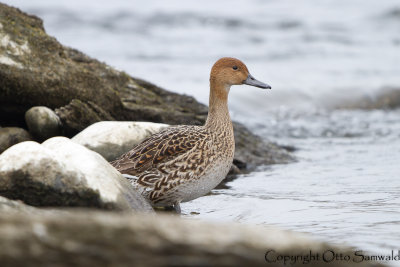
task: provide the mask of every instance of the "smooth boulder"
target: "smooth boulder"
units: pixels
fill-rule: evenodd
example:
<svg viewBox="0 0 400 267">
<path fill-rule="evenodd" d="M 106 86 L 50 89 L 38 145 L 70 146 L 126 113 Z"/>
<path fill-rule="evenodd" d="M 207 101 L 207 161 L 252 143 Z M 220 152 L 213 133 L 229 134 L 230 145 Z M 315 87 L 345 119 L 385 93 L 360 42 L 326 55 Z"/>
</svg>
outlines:
<svg viewBox="0 0 400 267">
<path fill-rule="evenodd" d="M 162 130 L 170 125 L 147 122 L 130 122 L 102 121 L 94 124 L 88 127 L 77 135 L 72 138 L 71 140 L 92 150 L 97 152 L 110 162 L 129 150 L 134 146 L 149 136 Z"/>
<path fill-rule="evenodd" d="M 0 155 L 0 195 L 13 199 L 18 199 L 35 206 L 71 206 L 92 207 L 115 210 L 121 210 L 152 211 L 151 206 L 130 186 L 129 182 L 102 157 L 98 154 L 64 137 L 56 137 L 48 140 L 41 145 L 31 141 L 20 143 L 10 148 Z"/>
<path fill-rule="evenodd" d="M 210 223 L 197 220 L 186 220 L 175 216 L 159 215 L 155 217 L 148 214 L 123 214 L 110 212 L 76 211 L 74 212 L 47 212 L 36 215 L 30 214 L 4 212 L 0 219 L 0 257 L 1 266 L 148 266 L 307 266 L 348 266 L 364 267 L 369 266 L 377 266 L 376 262 L 365 261 L 358 263 L 341 259 L 332 259 L 331 251 L 339 255 L 348 255 L 353 258 L 354 251 L 314 240 L 306 235 L 282 230 L 275 227 L 245 226 L 232 223 Z M 280 255 L 310 257 L 310 250 L 314 256 L 318 254 L 320 258 L 308 261 L 298 257 L 295 264 L 291 263 L 292 258 L 283 259 Z M 267 253 L 268 263 L 265 258 Z"/>
<path fill-rule="evenodd" d="M 43 141 L 52 137 L 57 136 L 61 134 L 61 122 L 59 118 L 54 111 L 44 106 L 37 106 L 29 109 L 25 114 L 25 120 L 28 127 L 29 131 L 32 135 L 34 137 L 39 141 Z"/>
<path fill-rule="evenodd" d="M 24 141 L 28 141 L 33 140 L 31 136 L 25 129 L 16 127 L 7 127 L 3 128 L 0 128 L 0 154 L 7 149 L 12 146 L 19 143 Z"/>
</svg>

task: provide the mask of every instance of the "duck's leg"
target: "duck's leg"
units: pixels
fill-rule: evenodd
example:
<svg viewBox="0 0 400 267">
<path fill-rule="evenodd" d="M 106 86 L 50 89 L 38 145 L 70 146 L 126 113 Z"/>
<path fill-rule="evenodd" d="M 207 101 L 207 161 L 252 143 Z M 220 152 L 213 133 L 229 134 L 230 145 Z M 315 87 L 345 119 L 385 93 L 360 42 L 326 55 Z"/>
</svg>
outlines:
<svg viewBox="0 0 400 267">
<path fill-rule="evenodd" d="M 175 201 L 177 202 L 174 202 L 173 206 L 177 214 L 181 214 L 180 202 L 179 201 Z"/>
</svg>

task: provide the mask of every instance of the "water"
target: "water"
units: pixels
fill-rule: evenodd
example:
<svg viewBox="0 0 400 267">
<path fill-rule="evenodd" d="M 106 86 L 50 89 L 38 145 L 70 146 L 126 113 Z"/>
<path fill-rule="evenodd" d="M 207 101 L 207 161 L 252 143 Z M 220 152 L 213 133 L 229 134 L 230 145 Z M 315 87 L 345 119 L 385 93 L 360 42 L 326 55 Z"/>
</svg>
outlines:
<svg viewBox="0 0 400 267">
<path fill-rule="evenodd" d="M 400 248 L 400 231 L 400 111 L 383 111 L 335 110 L 334 106 L 366 96 L 372 98 L 386 86 L 400 86 L 400 3 L 396 0 L 369 1 L 363 0 L 340 1 L 238 0 L 178 1 L 147 0 L 144 5 L 142 1 L 98 1 L 90 0 L 77 2 L 42 0 L 2 0 L 41 17 L 47 31 L 61 42 L 78 49 L 115 67 L 174 91 L 192 95 L 205 104 L 208 100 L 208 74 L 213 61 L 223 56 L 232 56 L 242 59 L 256 78 L 272 85 L 273 89 L 267 92 L 246 86 L 231 88 L 230 107 L 233 118 L 243 122 L 260 135 L 281 144 L 296 146 L 297 163 L 261 167 L 255 172 L 240 177 L 229 184 L 230 189 L 216 190 L 210 195 L 182 205 L 185 216 L 216 221 L 238 221 L 243 223 L 272 224 L 288 229 L 310 233 L 317 238 L 331 242 L 343 243 L 374 252 L 389 253 Z"/>
</svg>

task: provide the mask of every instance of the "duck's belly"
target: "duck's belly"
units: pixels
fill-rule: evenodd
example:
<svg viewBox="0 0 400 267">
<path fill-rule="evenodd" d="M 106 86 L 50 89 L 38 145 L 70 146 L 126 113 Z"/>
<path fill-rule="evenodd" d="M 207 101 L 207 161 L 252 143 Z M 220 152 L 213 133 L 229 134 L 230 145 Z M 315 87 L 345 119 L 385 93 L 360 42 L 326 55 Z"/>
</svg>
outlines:
<svg viewBox="0 0 400 267">
<path fill-rule="evenodd" d="M 186 181 L 176 188 L 176 194 L 179 198 L 181 202 L 186 202 L 197 198 L 205 195 L 218 185 L 226 176 L 231 168 L 232 160 L 225 160 L 216 162 L 207 169 L 204 174 L 198 177 Z"/>
<path fill-rule="evenodd" d="M 137 184 L 137 177 L 126 174 L 122 175 L 128 179 L 135 188 L 147 199 L 151 202 L 153 206 L 169 206 L 173 205 L 177 202 L 186 202 L 205 195 L 218 185 L 227 175 L 232 165 L 232 159 L 227 160 L 220 160 L 209 166 L 203 174 L 199 176 L 194 176 L 189 179 L 185 179 L 178 185 L 163 192 L 162 197 L 155 199 L 151 199 L 149 195 L 153 189 L 142 187 Z"/>
</svg>

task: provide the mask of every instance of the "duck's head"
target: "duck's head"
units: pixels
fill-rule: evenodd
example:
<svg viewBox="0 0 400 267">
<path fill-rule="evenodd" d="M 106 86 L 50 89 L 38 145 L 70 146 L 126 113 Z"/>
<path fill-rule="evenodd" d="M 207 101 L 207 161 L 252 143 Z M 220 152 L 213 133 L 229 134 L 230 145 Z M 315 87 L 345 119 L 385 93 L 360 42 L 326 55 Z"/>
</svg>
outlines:
<svg viewBox="0 0 400 267">
<path fill-rule="evenodd" d="M 238 85 L 245 84 L 257 87 L 264 89 L 272 89 L 269 85 L 259 81 L 254 78 L 249 72 L 245 64 L 239 60 L 235 58 L 224 57 L 220 59 L 213 65 L 210 76 L 210 82 L 224 87 L 228 88 L 232 85 Z"/>
</svg>

